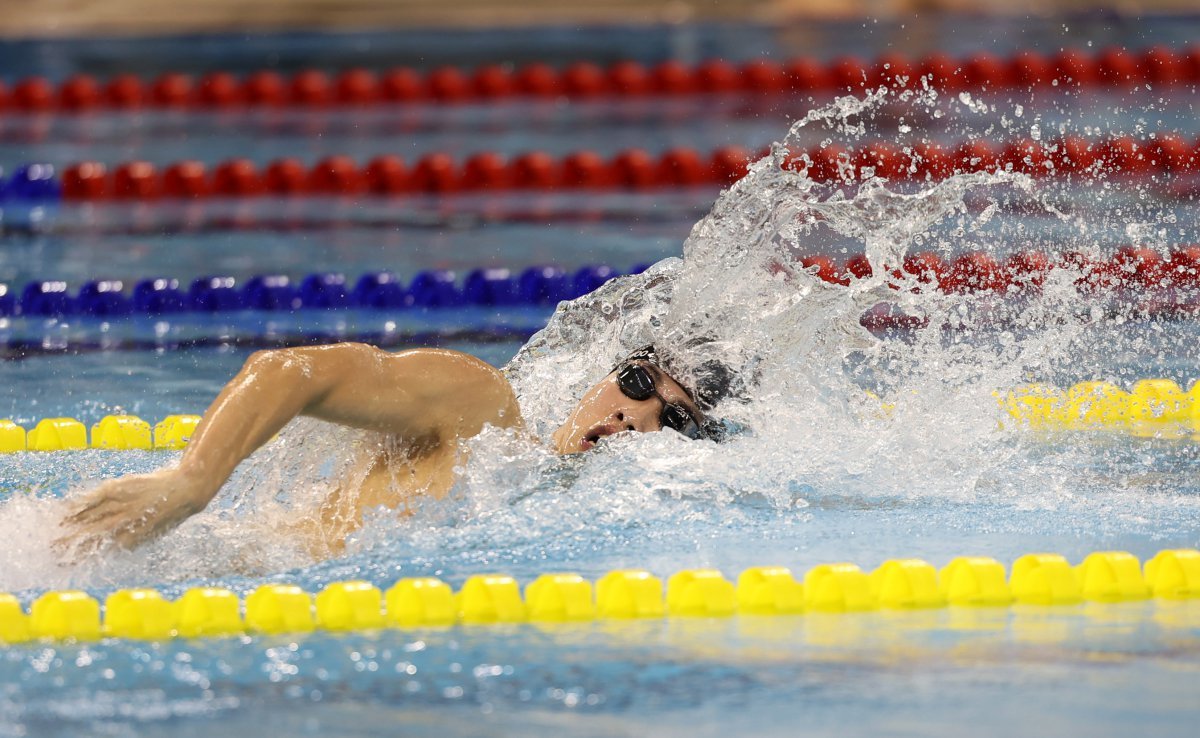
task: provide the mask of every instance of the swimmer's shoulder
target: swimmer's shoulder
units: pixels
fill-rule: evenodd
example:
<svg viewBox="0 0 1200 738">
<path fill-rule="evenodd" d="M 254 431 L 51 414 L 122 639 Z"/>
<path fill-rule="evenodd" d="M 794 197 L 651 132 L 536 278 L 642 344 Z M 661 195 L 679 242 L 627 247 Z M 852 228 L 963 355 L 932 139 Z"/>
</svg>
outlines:
<svg viewBox="0 0 1200 738">
<path fill-rule="evenodd" d="M 504 427 L 516 427 L 522 424 L 518 401 L 510 383 L 499 369 L 473 355 L 456 350 L 439 348 L 416 348 L 388 354 L 406 382 L 417 382 L 417 391 L 424 386 L 431 394 L 427 401 L 449 408 L 456 419 L 461 419 L 471 426 L 483 423 Z"/>
</svg>

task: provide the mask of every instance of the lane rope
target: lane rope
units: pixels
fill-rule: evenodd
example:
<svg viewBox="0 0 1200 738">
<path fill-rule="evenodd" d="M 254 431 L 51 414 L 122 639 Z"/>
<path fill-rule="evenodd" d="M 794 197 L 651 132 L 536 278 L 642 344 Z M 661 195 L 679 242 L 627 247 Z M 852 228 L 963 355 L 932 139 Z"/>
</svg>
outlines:
<svg viewBox="0 0 1200 738">
<path fill-rule="evenodd" d="M 611 570 L 593 584 L 575 573 L 542 574 L 522 589 L 513 577 L 501 574 L 471 575 L 457 592 L 439 578 L 402 578 L 384 592 L 367 581 L 331 582 L 314 596 L 292 584 L 264 584 L 242 597 L 222 587 L 191 587 L 172 603 L 152 588 L 121 589 L 106 596 L 102 614 L 100 602 L 81 590 L 48 591 L 34 599 L 27 613 L 13 595 L 0 594 L 0 640 L 12 644 L 33 641 L 88 641 L 117 638 L 158 641 L 174 638 L 216 638 L 263 634 L 303 634 L 315 631 L 340 632 L 537 623 L 578 623 L 664 618 L 711 618 L 847 614 L 880 610 L 907 611 L 947 608 L 988 609 L 1039 607 L 1069 612 L 1085 603 L 1124 603 L 1154 599 L 1159 609 L 1172 607 L 1174 601 L 1200 599 L 1200 552 L 1192 549 L 1161 550 L 1143 566 L 1132 554 L 1120 551 L 1093 552 L 1073 567 L 1061 554 L 1029 553 L 1014 560 L 1010 578 L 1004 565 L 992 557 L 958 556 L 939 570 L 921 559 L 889 559 L 869 574 L 850 562 L 814 566 L 798 581 L 786 566 L 755 566 L 740 573 L 735 584 L 714 568 L 677 571 L 664 582 L 648 570 Z"/>
<path fill-rule="evenodd" d="M 385 70 L 350 69 L 334 75 L 312 68 L 286 76 L 270 69 L 239 76 L 227 71 L 214 71 L 197 78 L 181 73 L 167 73 L 150 82 L 132 74 L 119 74 L 104 82 L 84 73 L 55 84 L 43 76 L 26 77 L 9 88 L 0 85 L 0 111 L 30 114 L 84 114 L 102 110 L 132 111 L 144 108 L 206 110 L 355 107 L 397 104 L 498 104 L 520 99 L 560 100 L 633 99 L 687 95 L 751 94 L 760 96 L 824 93 L 888 86 L 916 88 L 924 78 L 932 86 L 949 92 L 981 88 L 1129 88 L 1142 85 L 1163 86 L 1193 85 L 1200 81 L 1200 45 L 1177 49 L 1158 45 L 1139 51 L 1111 47 L 1094 53 L 1068 49 L 1050 56 L 1029 49 L 1004 58 L 984 52 L 957 59 L 939 51 L 919 59 L 888 52 L 871 61 L 845 55 L 824 63 L 806 57 L 783 62 L 761 57 L 738 65 L 715 58 L 692 66 L 671 60 L 650 66 L 626 59 L 605 67 L 589 62 L 575 62 L 560 69 L 536 61 L 516 68 L 492 63 L 470 70 L 444 66 L 424 73 L 408 68 Z"/>
<path fill-rule="evenodd" d="M 230 276 L 199 277 L 185 290 L 178 279 L 163 277 L 138 280 L 128 294 L 123 279 L 97 279 L 84 282 L 73 295 L 64 280 L 34 280 L 15 290 L 0 282 L 0 316 L 61 317 L 79 315 L 112 319 L 136 315 L 163 315 L 183 313 L 221 313 L 249 310 L 279 312 L 346 309 L 395 310 L 413 308 L 439 309 L 464 307 L 549 306 L 590 293 L 622 272 L 607 265 L 585 265 L 571 273 L 555 265 L 531 266 L 518 273 L 502 267 L 473 268 L 460 280 L 452 270 L 422 270 L 406 285 L 392 272 L 369 272 L 349 281 L 343 273 L 311 273 L 296 281 L 283 274 L 254 275 L 243 283 Z M 949 293 L 993 292 L 998 294 L 1037 291 L 1053 269 L 1066 267 L 1077 271 L 1077 284 L 1086 291 L 1107 293 L 1143 290 L 1200 290 L 1200 245 L 1186 245 L 1165 253 L 1146 247 L 1124 246 L 1107 258 L 1072 252 L 1054 255 L 1036 251 L 1019 251 L 1000 260 L 983 251 L 967 252 L 948 259 L 932 251 L 907 255 L 901 264 L 887 271 L 897 289 L 935 289 Z M 862 253 L 843 260 L 815 253 L 800 258 L 795 266 L 807 269 L 826 282 L 844 285 L 872 275 L 872 268 Z M 625 273 L 638 274 L 650 266 L 638 263 Z"/>
<path fill-rule="evenodd" d="M 627 149 L 607 159 L 592 151 L 577 151 L 558 157 L 538 150 L 509 157 L 494 151 L 476 153 L 463 160 L 444 152 L 426 153 L 410 167 L 399 155 L 381 155 L 362 165 L 349 156 L 332 154 L 309 166 L 294 158 L 274 160 L 261 169 L 247 157 L 221 162 L 211 170 L 202 162 L 189 160 L 172 163 L 161 169 L 148 161 L 128 161 L 109 167 L 91 160 L 67 166 L 60 179 L 53 164 L 35 163 L 18 166 L 0 189 L 0 196 L 12 201 L 43 202 L 141 201 L 310 196 L 385 197 L 418 194 L 443 196 L 472 193 L 573 191 L 588 190 L 642 191 L 732 184 L 746 174 L 749 163 L 768 153 L 727 146 L 708 152 L 678 146 L 656 156 L 641 149 Z M 864 141 L 851 150 L 837 144 L 823 144 L 792 152 L 782 165 L 820 182 L 850 183 L 876 176 L 897 182 L 941 180 L 953 174 L 1006 171 L 1037 177 L 1070 177 L 1146 179 L 1165 176 L 1189 176 L 1200 172 L 1200 139 L 1192 141 L 1167 130 L 1140 137 L 1085 138 L 1074 135 L 1051 141 L 1015 140 L 1003 145 L 980 138 L 949 145 L 925 141 L 904 148 L 888 141 Z"/>
<path fill-rule="evenodd" d="M 1043 384 L 1023 385 L 995 396 L 1002 411 L 1000 426 L 1041 430 L 1097 430 L 1127 432 L 1138 437 L 1167 438 L 1192 437 L 1200 441 L 1200 382 L 1194 382 L 1190 390 L 1185 390 L 1172 379 L 1154 378 L 1139 380 L 1127 391 L 1111 382 L 1100 380 L 1080 382 L 1065 390 Z M 9 420 L 0 420 L 0 453 L 64 451 L 97 448 L 116 450 L 178 450 L 185 446 L 201 418 L 197 415 L 170 415 L 153 426 L 134 415 L 109 415 L 94 424 L 89 434 L 84 424 L 76 419 L 63 417 L 41 419 L 31 431 Z M 881 413 L 891 413 L 894 405 L 880 401 Z"/>
</svg>

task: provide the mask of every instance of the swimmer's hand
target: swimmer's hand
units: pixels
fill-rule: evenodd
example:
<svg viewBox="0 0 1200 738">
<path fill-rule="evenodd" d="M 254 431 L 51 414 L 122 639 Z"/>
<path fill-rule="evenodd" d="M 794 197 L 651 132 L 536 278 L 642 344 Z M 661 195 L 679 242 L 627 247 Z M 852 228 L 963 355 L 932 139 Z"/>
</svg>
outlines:
<svg viewBox="0 0 1200 738">
<path fill-rule="evenodd" d="M 79 558 L 93 554 L 110 546 L 131 550 L 165 533 L 206 506 L 212 495 L 204 494 L 201 486 L 176 469 L 164 469 L 152 473 L 127 476 L 106 481 L 74 504 L 59 525 L 65 532 L 53 544 L 60 553 Z"/>
</svg>

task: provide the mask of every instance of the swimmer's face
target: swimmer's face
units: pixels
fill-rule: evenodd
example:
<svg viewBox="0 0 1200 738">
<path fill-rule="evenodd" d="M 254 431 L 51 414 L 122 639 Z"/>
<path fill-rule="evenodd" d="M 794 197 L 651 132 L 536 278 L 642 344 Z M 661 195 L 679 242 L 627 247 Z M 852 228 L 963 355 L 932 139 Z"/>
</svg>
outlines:
<svg viewBox="0 0 1200 738">
<path fill-rule="evenodd" d="M 663 429 L 662 416 L 667 403 L 682 406 L 694 419 L 703 419 L 703 413 L 678 383 L 656 366 L 647 362 L 636 362 L 652 374 L 655 394 L 643 400 L 633 399 L 623 392 L 617 379 L 618 371 L 612 372 L 585 393 L 564 424 L 552 436 L 553 445 L 559 454 L 571 454 L 589 450 L 603 437 L 622 432 L 655 432 Z"/>
</svg>

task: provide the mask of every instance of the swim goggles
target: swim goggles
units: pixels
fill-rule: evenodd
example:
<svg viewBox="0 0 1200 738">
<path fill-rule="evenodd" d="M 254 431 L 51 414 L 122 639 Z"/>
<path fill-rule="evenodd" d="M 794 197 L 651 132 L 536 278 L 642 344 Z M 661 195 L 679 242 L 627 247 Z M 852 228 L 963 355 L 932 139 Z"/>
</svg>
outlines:
<svg viewBox="0 0 1200 738">
<path fill-rule="evenodd" d="M 662 426 L 676 431 L 691 439 L 696 439 L 708 436 L 704 431 L 705 420 L 697 417 L 683 405 L 668 402 L 657 390 L 652 372 L 642 364 L 628 362 L 619 367 L 616 378 L 618 387 L 625 396 L 636 401 L 643 401 L 655 396 L 659 398 L 664 405 L 659 419 Z"/>
</svg>

